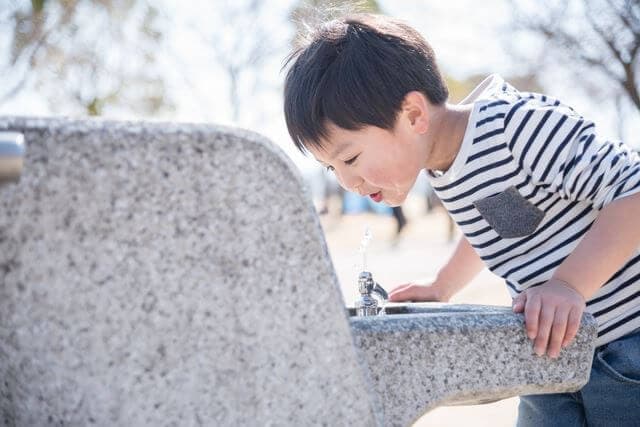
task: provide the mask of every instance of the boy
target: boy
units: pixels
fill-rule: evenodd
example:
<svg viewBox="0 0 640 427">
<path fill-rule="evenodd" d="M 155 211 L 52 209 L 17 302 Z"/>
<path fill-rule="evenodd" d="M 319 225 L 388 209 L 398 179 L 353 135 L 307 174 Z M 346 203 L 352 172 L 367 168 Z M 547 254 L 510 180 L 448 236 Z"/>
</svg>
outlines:
<svg viewBox="0 0 640 427">
<path fill-rule="evenodd" d="M 640 194 L 640 158 L 625 145 L 600 139 L 593 124 L 556 99 L 544 95 L 520 92 L 495 75 L 486 79 L 459 105 L 447 104 L 448 93 L 429 44 L 414 30 L 401 22 L 383 16 L 359 15 L 327 23 L 318 29 L 308 45 L 294 52 L 286 62 L 292 64 L 286 76 L 284 111 L 289 132 L 298 149 L 309 152 L 335 175 L 344 188 L 396 207 L 403 202 L 421 170 L 426 168 L 431 184 L 464 235 L 453 254 L 429 287 L 409 283 L 391 291 L 391 301 L 416 300 L 446 301 L 486 266 L 504 279 L 514 299 L 513 311 L 524 313 L 527 333 L 537 354 L 555 358 L 574 338 L 584 309 L 595 315 L 600 328 L 590 381 L 580 392 L 521 397 L 518 419 L 519 426 L 640 425 Z"/>
</svg>

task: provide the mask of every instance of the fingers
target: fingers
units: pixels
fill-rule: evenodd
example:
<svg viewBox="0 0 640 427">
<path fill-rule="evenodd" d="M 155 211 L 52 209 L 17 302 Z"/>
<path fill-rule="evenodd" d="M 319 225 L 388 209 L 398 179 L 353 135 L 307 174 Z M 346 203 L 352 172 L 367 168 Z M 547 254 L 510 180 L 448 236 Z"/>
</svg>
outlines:
<svg viewBox="0 0 640 427">
<path fill-rule="evenodd" d="M 565 306 L 556 308 L 555 315 L 553 321 L 552 328 L 547 350 L 548 355 L 552 358 L 557 358 L 559 355 L 565 338 L 570 309 L 572 308 Z"/>
<path fill-rule="evenodd" d="M 549 305 L 532 304 L 531 301 L 541 301 L 537 298 L 532 298 L 530 303 L 525 310 L 525 318 L 527 334 L 530 339 L 534 340 L 534 351 L 539 356 L 547 354 L 552 358 L 557 358 L 562 348 L 567 346 L 575 336 L 578 330 L 580 318 L 570 307 L 556 307 Z"/>
<path fill-rule="evenodd" d="M 389 291 L 389 296 L 391 297 L 392 294 L 395 294 L 411 286 L 413 284 L 409 283 L 407 283 L 405 284 L 399 285 L 395 287 Z"/>
<path fill-rule="evenodd" d="M 527 303 L 524 308 L 525 318 L 525 323 L 527 335 L 529 339 L 533 339 L 537 337 L 538 333 L 538 325 L 541 307 L 541 301 L 539 296 L 535 295 L 528 299 Z"/>
<path fill-rule="evenodd" d="M 552 358 L 558 357 L 562 348 L 566 347 L 575 337 L 578 331 L 582 314 L 585 308 L 584 297 L 573 288 L 566 286 L 560 286 L 552 280 L 543 285 L 524 291 L 513 300 L 513 312 L 524 312 L 526 332 L 529 339 L 533 340 L 533 345 L 535 353 L 540 356 L 547 354 Z"/>
<path fill-rule="evenodd" d="M 401 285 L 392 290 L 389 294 L 389 301 L 393 302 L 410 301 L 438 301 L 442 299 L 435 286 L 429 285 L 421 285 L 413 283 Z"/>
<path fill-rule="evenodd" d="M 389 301 L 394 302 L 399 302 L 411 300 L 417 297 L 417 293 L 416 285 L 411 283 L 407 283 L 409 284 L 404 284 L 399 286 L 395 288 L 389 292 Z"/>
<path fill-rule="evenodd" d="M 527 294 L 526 292 L 522 292 L 513 299 L 512 304 L 512 309 L 515 313 L 519 313 L 523 312 L 526 304 Z"/>
<path fill-rule="evenodd" d="M 551 305 L 543 305 L 540 312 L 534 344 L 534 350 L 537 355 L 541 356 L 545 354 L 553 324 L 555 315 L 555 307 Z"/>
<path fill-rule="evenodd" d="M 392 289 L 391 290 L 389 293 L 392 293 L 400 291 L 405 289 L 414 285 L 413 283 L 406 283 L 397 286 Z"/>
<path fill-rule="evenodd" d="M 569 345 L 576 335 L 580 326 L 581 314 L 577 309 L 571 309 L 568 316 L 568 321 L 564 339 L 562 343 L 563 348 Z"/>
</svg>

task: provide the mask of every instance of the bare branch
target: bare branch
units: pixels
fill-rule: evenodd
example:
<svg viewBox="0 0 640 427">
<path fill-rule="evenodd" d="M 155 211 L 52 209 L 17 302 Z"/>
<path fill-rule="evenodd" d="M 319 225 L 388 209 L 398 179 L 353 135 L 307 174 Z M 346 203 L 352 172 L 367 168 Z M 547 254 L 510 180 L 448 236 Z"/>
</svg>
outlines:
<svg viewBox="0 0 640 427">
<path fill-rule="evenodd" d="M 640 111 L 639 91 L 637 77 L 639 65 L 638 56 L 640 49 L 640 3 L 636 0 L 625 1 L 605 0 L 597 5 L 592 0 L 537 4 L 535 11 L 527 11 L 519 0 L 511 0 L 516 30 L 538 35 L 550 43 L 548 48 L 563 52 L 568 60 L 566 65 L 570 67 L 583 66 L 600 71 L 604 77 L 614 84 L 612 88 L 618 92 L 624 92 Z M 579 11 L 584 12 L 584 16 L 575 14 Z"/>
<path fill-rule="evenodd" d="M 31 67 L 33 66 L 35 57 L 42 47 L 46 45 L 49 37 L 62 21 L 61 17 L 51 28 L 40 35 L 35 41 L 30 51 L 23 62 L 25 62 Z M 22 90 L 29 76 L 29 72 L 25 69 L 19 81 L 11 88 L 0 95 L 0 104 L 16 96 L 17 93 Z M 14 61 L 14 65 L 16 65 L 18 61 Z"/>
<path fill-rule="evenodd" d="M 611 0 L 607 0 L 607 2 L 612 9 L 616 10 L 620 19 L 621 19 L 627 28 L 629 28 L 636 37 L 640 36 L 640 7 L 637 1 L 626 1 L 625 6 L 623 10 L 618 10 L 615 5 Z M 634 5 L 635 7 L 635 12 L 639 12 L 634 15 Z"/>
<path fill-rule="evenodd" d="M 48 99 L 52 109 L 65 114 L 68 108 L 98 114 L 108 105 L 118 104 L 136 112 L 153 112 L 170 104 L 164 101 L 164 80 L 149 75 L 155 63 L 155 52 L 161 37 L 159 32 L 149 30 L 157 15 L 149 12 L 150 5 L 144 0 L 117 1 L 111 0 L 48 0 L 32 10 L 31 15 L 15 12 L 12 17 L 13 21 L 14 40 L 20 38 L 13 46 L 12 57 L 5 70 L 13 75 L 14 82 L 0 97 L 0 103 L 15 97 L 31 80 L 44 99 Z M 123 30 L 130 23 L 136 24 L 137 38 L 127 34 L 128 40 L 125 44 Z M 123 57 L 134 57 L 141 60 L 146 67 L 137 67 L 134 61 L 126 61 Z M 113 61 L 123 64 L 113 68 Z M 140 41 L 143 37 L 150 41 Z M 19 25 L 25 21 L 28 25 Z M 151 90 L 140 90 L 147 87 Z"/>
<path fill-rule="evenodd" d="M 592 13 L 587 13 L 587 19 L 591 25 L 592 29 L 609 48 L 610 51 L 617 60 L 624 66 L 625 62 L 622 56 L 622 52 L 616 47 L 613 39 L 607 35 L 605 31 L 601 28 L 594 18 L 593 19 Z M 590 9 L 589 3 L 587 3 L 587 8 Z"/>
</svg>

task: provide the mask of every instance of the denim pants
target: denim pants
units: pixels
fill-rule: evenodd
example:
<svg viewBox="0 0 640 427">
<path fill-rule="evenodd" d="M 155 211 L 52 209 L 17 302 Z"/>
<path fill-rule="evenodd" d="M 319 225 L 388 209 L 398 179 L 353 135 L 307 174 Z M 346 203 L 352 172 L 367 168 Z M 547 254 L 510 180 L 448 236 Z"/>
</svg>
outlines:
<svg viewBox="0 0 640 427">
<path fill-rule="evenodd" d="M 640 426 L 640 331 L 637 330 L 630 334 L 597 348 L 595 352 L 589 381 L 579 392 L 553 394 L 520 396 L 517 427 L 578 427 L 582 426 L 597 427 L 623 427 Z"/>
</svg>

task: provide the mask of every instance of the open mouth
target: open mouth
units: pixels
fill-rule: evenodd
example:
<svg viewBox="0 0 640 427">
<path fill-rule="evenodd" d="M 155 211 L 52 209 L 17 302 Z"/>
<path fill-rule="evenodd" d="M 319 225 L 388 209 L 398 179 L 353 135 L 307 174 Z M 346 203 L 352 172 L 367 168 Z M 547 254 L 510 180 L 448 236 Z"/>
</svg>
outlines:
<svg viewBox="0 0 640 427">
<path fill-rule="evenodd" d="M 379 192 L 373 193 L 368 196 L 374 201 L 378 203 L 381 201 L 382 201 L 382 195 L 380 190 Z"/>
</svg>

